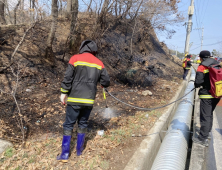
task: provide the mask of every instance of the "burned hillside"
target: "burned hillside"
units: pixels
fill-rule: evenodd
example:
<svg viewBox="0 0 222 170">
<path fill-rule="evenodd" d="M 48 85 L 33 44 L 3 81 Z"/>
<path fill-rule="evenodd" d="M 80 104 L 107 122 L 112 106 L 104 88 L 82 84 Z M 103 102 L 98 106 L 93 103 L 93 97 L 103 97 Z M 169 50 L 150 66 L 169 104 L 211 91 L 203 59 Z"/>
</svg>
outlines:
<svg viewBox="0 0 222 170">
<path fill-rule="evenodd" d="M 42 99 L 46 102 L 59 101 L 55 96 L 60 95 L 60 85 L 69 59 L 73 54 L 78 52 L 78 48 L 75 49 L 74 52 L 69 51 L 67 47 L 68 45 L 67 40 L 69 24 L 66 19 L 62 18 L 58 20 L 58 25 L 53 45 L 53 50 L 55 57 L 54 61 L 49 61 L 44 56 L 44 52 L 47 36 L 50 29 L 50 21 L 44 22 L 38 22 L 31 26 L 24 25 L 1 27 L 1 38 L 3 41 L 0 47 L 1 53 L 1 62 L 0 72 L 1 88 L 6 93 L 1 93 L 1 108 L 5 108 L 1 116 L 7 115 L 7 117 L 13 114 L 16 109 L 13 105 L 13 100 L 10 95 L 11 91 L 16 88 L 16 96 L 18 101 L 22 106 L 25 99 L 26 107 L 22 107 L 22 114 L 26 113 L 33 118 L 33 114 L 38 114 L 43 114 L 43 110 L 39 113 L 38 109 L 42 108 Z M 77 48 L 82 40 L 88 39 L 92 39 L 96 41 L 99 49 L 98 58 L 103 61 L 111 78 L 111 88 L 115 85 L 123 85 L 145 87 L 151 86 L 155 87 L 162 79 L 171 80 L 177 77 L 180 78 L 182 73 L 180 66 L 180 61 L 170 56 L 165 46 L 159 42 L 150 23 L 141 19 L 133 23 L 124 20 L 120 21 L 116 24 L 112 25 L 111 18 L 109 27 L 102 33 L 94 32 L 90 29 L 90 25 L 83 22 L 87 21 L 87 15 L 80 15 L 78 27 L 78 42 L 76 46 Z M 28 27 L 30 28 L 12 59 L 12 55 L 25 33 Z M 20 72 L 19 76 L 20 78 L 18 82 L 16 77 L 10 68 Z M 27 89 L 32 90 L 32 96 L 27 93 Z M 26 122 L 29 118 L 23 119 Z M 36 100 L 40 102 L 38 106 Z M 47 88 L 47 90 L 42 89 Z M 32 107 L 30 111 L 30 106 Z"/>
</svg>

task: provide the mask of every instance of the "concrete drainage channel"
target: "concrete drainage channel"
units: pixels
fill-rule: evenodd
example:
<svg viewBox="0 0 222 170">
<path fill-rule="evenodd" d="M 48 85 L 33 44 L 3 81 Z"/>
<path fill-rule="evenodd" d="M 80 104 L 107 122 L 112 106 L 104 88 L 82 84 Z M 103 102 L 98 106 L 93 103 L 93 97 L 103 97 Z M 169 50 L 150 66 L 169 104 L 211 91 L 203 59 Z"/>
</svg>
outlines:
<svg viewBox="0 0 222 170">
<path fill-rule="evenodd" d="M 175 104 L 171 105 L 155 124 L 155 126 L 150 130 L 145 139 L 141 142 L 140 146 L 134 154 L 124 169 L 125 170 L 157 170 L 161 169 L 178 170 L 183 170 L 186 168 L 188 147 L 190 131 L 191 127 L 191 118 L 192 118 L 194 95 L 195 91 L 193 91 L 187 95 L 184 100 L 176 102 Z M 192 69 L 190 75 L 189 73 L 190 81 L 183 81 L 178 91 L 172 100 L 173 101 L 181 97 L 192 89 L 194 88 L 195 71 Z"/>
</svg>

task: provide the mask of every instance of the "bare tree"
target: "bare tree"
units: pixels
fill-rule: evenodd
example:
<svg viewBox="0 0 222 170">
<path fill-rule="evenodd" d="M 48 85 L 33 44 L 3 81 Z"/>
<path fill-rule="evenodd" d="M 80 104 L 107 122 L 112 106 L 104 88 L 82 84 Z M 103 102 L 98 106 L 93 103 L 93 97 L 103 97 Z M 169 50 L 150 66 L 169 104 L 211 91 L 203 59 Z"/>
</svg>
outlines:
<svg viewBox="0 0 222 170">
<path fill-rule="evenodd" d="M 99 19 L 99 22 L 101 26 L 101 28 L 104 28 L 105 26 L 106 20 L 106 16 L 108 9 L 108 5 L 109 7 L 110 0 L 104 0 L 104 1 L 101 11 L 100 15 L 98 19 Z"/>
<path fill-rule="evenodd" d="M 72 4 L 72 0 L 67 0 L 66 14 L 66 17 L 70 19 L 71 17 Z"/>
<path fill-rule="evenodd" d="M 59 0 L 59 6 L 60 4 L 59 10 L 59 14 L 62 16 L 63 9 L 61 8 L 63 8 L 62 1 L 63 0 Z"/>
<path fill-rule="evenodd" d="M 88 12 L 92 12 L 91 5 L 92 5 L 92 0 L 90 0 L 87 11 Z M 91 10 L 91 11 L 90 11 L 90 10 Z"/>
<path fill-rule="evenodd" d="M 141 0 L 141 1 L 137 9 L 136 10 L 136 11 L 132 19 L 133 21 L 138 15 L 138 13 L 143 3 L 143 0 Z"/>
<path fill-rule="evenodd" d="M 141 10 L 141 14 L 145 19 L 150 21 L 153 27 L 159 29 L 163 30 L 166 29 L 166 25 L 176 24 L 177 23 L 182 21 L 183 19 L 182 15 L 178 12 L 177 2 L 178 4 L 179 2 L 179 0 L 171 0 L 170 2 L 166 1 L 157 1 L 153 0 L 148 2 L 146 1 L 143 5 L 143 6 Z M 147 10 L 148 9 L 150 10 Z"/>
<path fill-rule="evenodd" d="M 17 10 L 21 1 L 22 0 L 19 0 L 14 9 L 14 25 L 16 25 L 17 19 L 16 20 L 17 14 Z"/>
<path fill-rule="evenodd" d="M 52 0 L 52 8 L 51 13 L 52 19 L 51 28 L 47 41 L 46 45 L 47 45 L 45 53 L 45 56 L 46 58 L 51 64 L 54 63 L 54 55 L 52 49 L 52 44 L 55 34 L 57 25 L 58 11 L 58 4 L 57 6 L 58 0 Z"/>
<path fill-rule="evenodd" d="M 34 22 L 35 17 L 34 12 L 35 8 L 34 10 L 35 6 L 35 0 L 30 0 L 30 16 L 31 22 Z"/>
<path fill-rule="evenodd" d="M 125 18 L 130 10 L 133 4 L 133 1 L 132 0 L 128 0 L 126 7 L 126 11 L 123 13 L 122 17 Z"/>
<path fill-rule="evenodd" d="M 5 14 L 5 0 L 1 0 L 0 3 L 0 25 L 6 25 Z"/>
<path fill-rule="evenodd" d="M 13 24 L 13 17 L 11 17 L 10 11 L 8 5 L 8 0 L 4 0 L 5 2 L 5 6 L 8 13 L 10 24 Z"/>
</svg>

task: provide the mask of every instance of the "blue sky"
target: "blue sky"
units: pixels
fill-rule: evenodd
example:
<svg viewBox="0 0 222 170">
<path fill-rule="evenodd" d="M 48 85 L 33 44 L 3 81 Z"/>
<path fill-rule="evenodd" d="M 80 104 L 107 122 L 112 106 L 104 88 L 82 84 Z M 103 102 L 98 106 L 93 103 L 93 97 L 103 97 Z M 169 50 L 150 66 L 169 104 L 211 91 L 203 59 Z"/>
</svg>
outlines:
<svg viewBox="0 0 222 170">
<path fill-rule="evenodd" d="M 194 4 L 195 8 L 194 14 L 192 18 L 193 26 L 192 25 L 192 30 L 190 38 L 190 43 L 193 43 L 190 49 L 190 53 L 194 54 L 198 54 L 200 52 L 201 48 L 201 38 L 202 30 L 195 30 L 193 29 L 205 27 L 204 28 L 203 39 L 203 45 L 202 50 L 209 50 L 211 53 L 213 49 L 215 49 L 222 52 L 222 0 L 194 0 Z M 176 32 L 171 39 L 166 39 L 166 35 L 164 33 L 160 34 L 160 33 L 157 35 L 160 41 L 164 41 L 168 47 L 169 48 L 175 50 L 177 49 L 180 52 L 184 52 L 186 36 L 186 27 L 182 25 L 188 21 L 188 14 L 187 12 L 190 5 L 190 0 L 181 0 L 180 4 L 179 5 L 179 11 L 180 11 L 184 14 L 185 20 L 184 22 L 180 24 L 180 26 L 175 27 L 177 26 L 172 27 Z"/>
</svg>

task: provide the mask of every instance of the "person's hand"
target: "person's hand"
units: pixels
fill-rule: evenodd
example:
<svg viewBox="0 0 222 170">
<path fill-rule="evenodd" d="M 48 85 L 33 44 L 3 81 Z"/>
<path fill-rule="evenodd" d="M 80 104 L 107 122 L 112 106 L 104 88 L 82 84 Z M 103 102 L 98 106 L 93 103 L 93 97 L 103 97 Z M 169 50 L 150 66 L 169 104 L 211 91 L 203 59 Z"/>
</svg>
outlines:
<svg viewBox="0 0 222 170">
<path fill-rule="evenodd" d="M 67 95 L 62 93 L 60 97 L 61 102 L 64 106 L 66 104 L 67 100 Z"/>
</svg>

